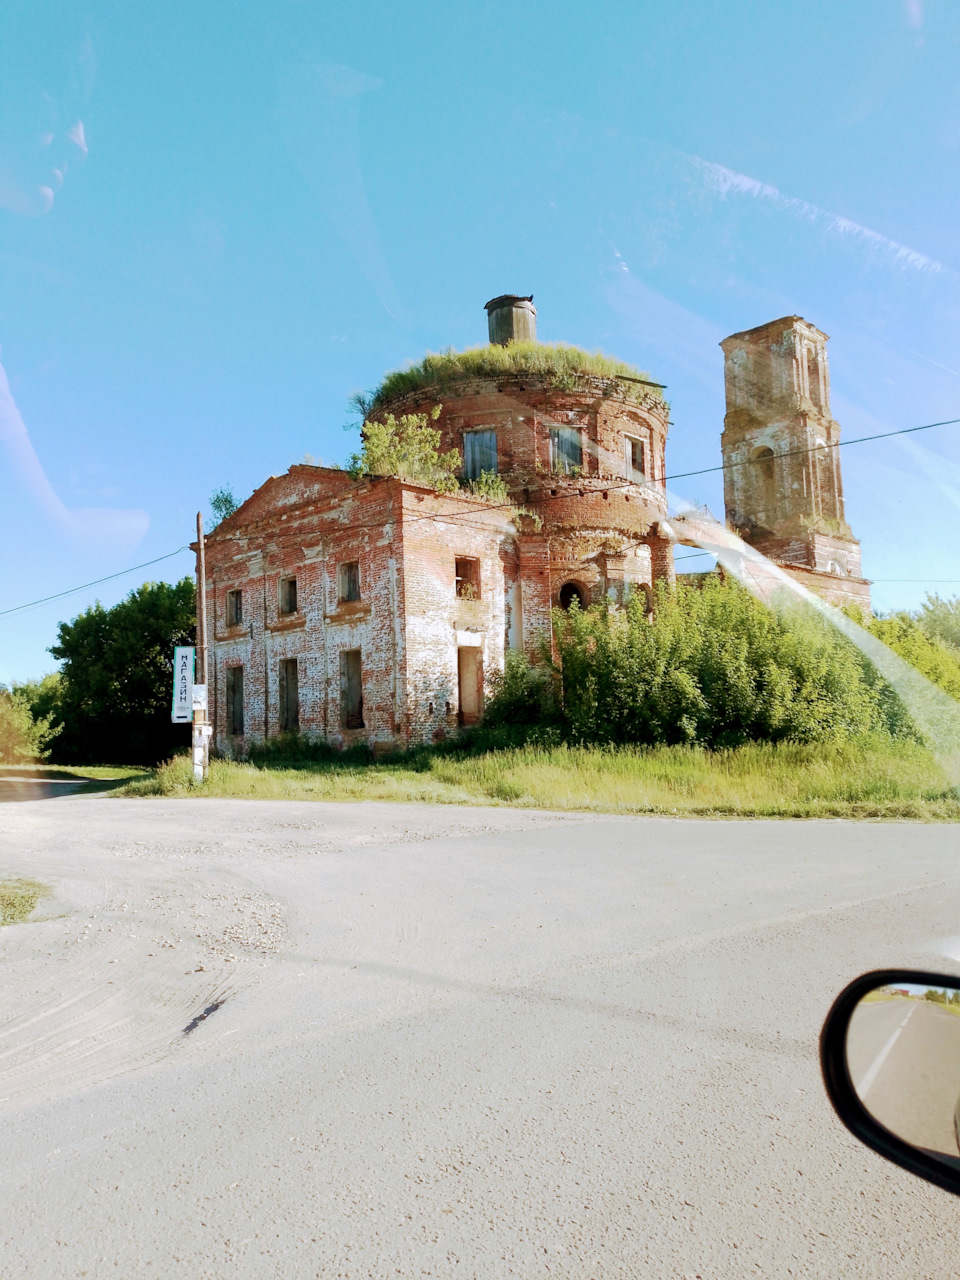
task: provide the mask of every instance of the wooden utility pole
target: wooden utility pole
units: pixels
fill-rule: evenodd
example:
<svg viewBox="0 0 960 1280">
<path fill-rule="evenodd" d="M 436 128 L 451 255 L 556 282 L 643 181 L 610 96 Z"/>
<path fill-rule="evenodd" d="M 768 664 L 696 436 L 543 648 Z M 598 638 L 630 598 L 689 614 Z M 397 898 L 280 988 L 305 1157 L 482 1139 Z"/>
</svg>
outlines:
<svg viewBox="0 0 960 1280">
<path fill-rule="evenodd" d="M 202 688 L 202 705 L 194 707 L 193 718 L 193 770 L 195 779 L 202 780 L 207 776 L 209 768 L 209 745 L 212 734 L 212 726 L 209 721 L 207 636 L 206 631 L 206 593 L 205 548 L 202 513 L 197 512 L 198 571 L 197 597 L 198 601 L 197 667 L 198 683 Z"/>
</svg>

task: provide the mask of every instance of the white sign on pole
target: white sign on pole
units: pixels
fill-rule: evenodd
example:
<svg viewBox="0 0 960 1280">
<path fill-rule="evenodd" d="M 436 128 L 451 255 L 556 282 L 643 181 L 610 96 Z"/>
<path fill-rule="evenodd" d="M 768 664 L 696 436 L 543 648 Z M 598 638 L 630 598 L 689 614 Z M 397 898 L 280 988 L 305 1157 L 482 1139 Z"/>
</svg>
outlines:
<svg viewBox="0 0 960 1280">
<path fill-rule="evenodd" d="M 194 684 L 192 694 L 192 706 L 194 710 L 201 710 L 205 712 L 208 710 L 207 687 L 205 684 Z"/>
<path fill-rule="evenodd" d="M 193 700 L 195 651 L 195 647 L 175 647 L 174 658 L 174 682 L 172 712 L 172 722 L 177 723 L 190 723 L 193 719 Z"/>
</svg>

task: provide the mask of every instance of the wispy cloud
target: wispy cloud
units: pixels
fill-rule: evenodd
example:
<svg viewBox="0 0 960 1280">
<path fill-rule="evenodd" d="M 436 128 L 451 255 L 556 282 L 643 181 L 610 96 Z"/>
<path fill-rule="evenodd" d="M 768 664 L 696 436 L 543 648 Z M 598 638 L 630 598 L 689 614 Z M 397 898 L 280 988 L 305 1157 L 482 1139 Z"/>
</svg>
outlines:
<svg viewBox="0 0 960 1280">
<path fill-rule="evenodd" d="M 621 318 L 630 336 L 658 359 L 665 360 L 712 393 L 722 386 L 722 359 L 718 347 L 724 332 L 702 317 L 654 290 L 633 274 L 620 251 L 610 245 L 618 267 L 617 278 L 606 291 L 608 301 Z"/>
<path fill-rule="evenodd" d="M 926 273 L 941 273 L 947 270 L 942 263 L 850 219 L 833 213 L 807 201 L 782 194 L 776 187 L 712 162 L 691 156 L 692 162 L 703 175 L 706 184 L 724 198 L 733 193 L 772 203 L 776 207 L 824 228 L 827 232 L 855 239 L 896 266 Z"/>
<path fill-rule="evenodd" d="M 904 0 L 904 9 L 909 25 L 915 29 L 921 28 L 923 24 L 923 5 L 922 0 Z"/>
</svg>

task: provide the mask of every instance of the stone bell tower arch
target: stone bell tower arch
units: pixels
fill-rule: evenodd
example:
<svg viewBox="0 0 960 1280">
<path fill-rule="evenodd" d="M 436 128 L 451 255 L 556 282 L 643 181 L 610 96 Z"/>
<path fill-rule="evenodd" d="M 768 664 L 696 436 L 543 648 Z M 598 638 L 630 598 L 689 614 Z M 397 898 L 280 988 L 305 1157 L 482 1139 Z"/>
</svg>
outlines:
<svg viewBox="0 0 960 1280">
<path fill-rule="evenodd" d="M 727 524 L 745 540 L 801 582 L 839 606 L 854 603 L 870 611 L 869 583 L 861 576 L 860 545 L 846 523 L 839 452 L 840 426 L 831 415 L 827 335 L 795 314 L 724 338 L 726 411 L 721 442 L 724 466 L 724 493 Z"/>
</svg>

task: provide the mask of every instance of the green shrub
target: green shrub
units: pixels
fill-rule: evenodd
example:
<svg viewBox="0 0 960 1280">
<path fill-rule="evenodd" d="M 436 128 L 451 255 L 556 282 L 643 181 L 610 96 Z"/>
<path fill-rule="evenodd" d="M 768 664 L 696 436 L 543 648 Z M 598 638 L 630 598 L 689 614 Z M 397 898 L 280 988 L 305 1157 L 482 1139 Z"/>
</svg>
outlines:
<svg viewBox="0 0 960 1280">
<path fill-rule="evenodd" d="M 474 732 L 470 741 L 477 750 L 490 750 L 529 744 L 548 746 L 558 745 L 564 738 L 566 728 L 560 706 L 558 673 L 548 661 L 532 665 L 525 655 L 516 651 L 509 651 L 506 656 L 504 672 L 493 675 L 490 694 L 481 724 Z"/>
<path fill-rule="evenodd" d="M 482 471 L 479 477 L 461 482 L 468 491 L 477 496 L 496 502 L 506 502 L 508 497 L 508 488 L 502 477 L 495 472 Z"/>
<path fill-rule="evenodd" d="M 250 763 L 259 767 L 270 767 L 278 765 L 296 766 L 320 763 L 336 763 L 344 765 L 357 765 L 369 763 L 373 759 L 370 747 L 365 742 L 342 750 L 321 739 L 298 733 L 284 733 L 264 740 L 251 743 L 246 758 Z"/>
<path fill-rule="evenodd" d="M 658 588 L 652 621 L 645 613 L 645 600 L 636 595 L 621 614 L 602 607 L 554 613 L 555 664 L 544 654 L 540 665 L 513 656 L 490 702 L 480 730 L 499 742 L 531 742 L 542 731 L 575 744 L 683 744 L 722 748 L 751 741 L 838 742 L 881 732 L 908 733 L 911 726 L 898 700 L 854 646 L 817 615 L 799 606 L 772 610 L 736 584 L 712 578 L 697 586 L 681 583 L 674 589 Z"/>
<path fill-rule="evenodd" d="M 868 630 L 934 684 L 939 687 L 960 703 L 960 651 L 927 631 L 922 621 L 904 613 L 897 613 L 888 617 L 871 619 L 866 625 Z"/>
<path fill-rule="evenodd" d="M 635 596 L 622 619 L 603 611 L 573 612 L 556 618 L 556 640 L 562 673 L 562 701 L 572 740 L 580 742 L 685 743 L 721 747 L 752 741 L 818 741 L 849 738 L 885 727 L 878 682 L 870 675 L 858 651 L 817 616 L 796 607 L 774 612 L 736 584 L 711 578 L 701 586 L 658 590 L 652 623 L 645 617 L 642 600 Z"/>
<path fill-rule="evenodd" d="M 409 414 L 397 418 L 388 412 L 381 420 L 365 421 L 362 427 L 362 450 L 350 458 L 349 468 L 355 479 L 364 474 L 399 477 L 428 484 L 440 492 L 455 492 L 458 486 L 455 474 L 463 463 L 457 449 L 440 454 L 441 432 L 428 424 L 438 418 L 441 406 L 436 405 L 430 414 Z"/>
</svg>

